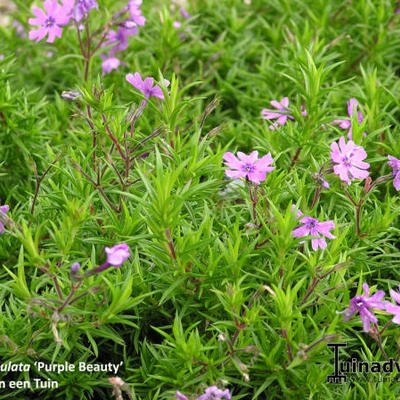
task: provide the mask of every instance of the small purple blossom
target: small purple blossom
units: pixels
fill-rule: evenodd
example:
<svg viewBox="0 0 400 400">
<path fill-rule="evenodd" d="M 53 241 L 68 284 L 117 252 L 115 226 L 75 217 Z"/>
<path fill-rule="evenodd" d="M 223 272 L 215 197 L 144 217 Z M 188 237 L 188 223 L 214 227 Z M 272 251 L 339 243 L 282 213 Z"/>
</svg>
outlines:
<svg viewBox="0 0 400 400">
<path fill-rule="evenodd" d="M 12 25 L 15 29 L 16 34 L 22 38 L 26 38 L 27 36 L 24 26 L 18 21 L 16 20 L 14 20 Z"/>
<path fill-rule="evenodd" d="M 110 248 L 109 247 L 105 247 L 105 251 L 107 255 L 107 263 L 117 268 L 121 266 L 130 256 L 130 251 L 129 247 L 126 243 L 122 243 L 114 246 Z"/>
<path fill-rule="evenodd" d="M 351 139 L 346 145 L 343 135 L 339 140 L 339 145 L 335 142 L 330 145 L 332 152 L 330 153 L 332 161 L 336 164 L 334 167 L 334 173 L 339 176 L 340 179 L 350 185 L 352 180 L 357 179 L 363 180 L 369 176 L 368 168 L 370 167 L 369 163 L 363 162 L 367 155 L 363 147 L 355 144 Z"/>
<path fill-rule="evenodd" d="M 269 103 L 278 111 L 271 109 L 263 109 L 261 112 L 263 116 L 263 119 L 270 120 L 276 119 L 276 121 L 272 123 L 269 127 L 270 130 L 274 130 L 279 127 L 285 125 L 288 119 L 294 120 L 294 118 L 291 114 L 291 112 L 288 108 L 289 104 L 289 100 L 288 97 L 284 97 L 280 102 L 273 100 Z M 306 117 L 307 113 L 301 105 L 302 115 Z"/>
<path fill-rule="evenodd" d="M 400 324 L 400 306 L 397 305 L 389 302 L 386 302 L 386 308 L 385 308 L 387 312 L 394 315 L 394 317 L 392 320 L 393 323 Z M 400 304 L 400 293 L 395 291 L 391 289 L 390 292 L 391 297 L 396 303 Z M 399 288 L 400 290 L 400 285 Z"/>
<path fill-rule="evenodd" d="M 180 12 L 183 18 L 188 19 L 192 18 L 191 17 L 191 16 L 183 7 L 182 9 L 181 7 Z"/>
<path fill-rule="evenodd" d="M 229 400 L 231 399 L 231 395 L 229 390 L 228 389 L 222 390 L 215 386 L 211 386 L 205 390 L 204 394 L 197 398 L 197 400 L 219 400 L 224 399 Z"/>
<path fill-rule="evenodd" d="M 182 25 L 183 24 L 179 21 L 174 21 L 173 24 L 174 29 L 180 29 Z"/>
<path fill-rule="evenodd" d="M 229 389 L 222 390 L 220 389 L 216 386 L 210 386 L 212 387 L 207 388 L 202 395 L 196 398 L 196 400 L 223 400 L 221 399 L 231 400 L 231 395 Z M 179 391 L 178 390 L 175 394 L 177 400 L 188 400 L 188 398 Z"/>
<path fill-rule="evenodd" d="M 118 59 L 114 57 L 111 57 L 107 58 L 103 53 L 102 57 L 104 61 L 102 63 L 102 74 L 103 76 L 109 73 L 114 70 L 117 70 L 119 67 L 121 63 L 122 62 Z"/>
<path fill-rule="evenodd" d="M 394 177 L 393 183 L 396 190 L 399 191 L 400 189 L 400 160 L 392 156 L 388 155 L 388 160 L 389 158 L 388 164 L 393 170 L 393 179 Z"/>
<path fill-rule="evenodd" d="M 6 214 L 9 210 L 9 206 L 7 205 L 2 205 L 4 206 L 0 206 L 0 212 L 4 214 Z M 5 232 L 5 228 L 4 224 L 0 221 L 0 234 L 3 234 Z"/>
<path fill-rule="evenodd" d="M 154 96 L 164 100 L 164 95 L 162 89 L 157 85 L 153 85 L 155 80 L 151 77 L 148 77 L 143 80 L 140 74 L 137 72 L 134 74 L 130 73 L 126 75 L 126 80 L 137 89 L 143 93 L 146 98 L 151 98 L 149 97 Z M 170 82 L 164 79 L 165 86 L 169 86 Z"/>
<path fill-rule="evenodd" d="M 132 21 L 127 20 L 123 25 L 119 26 L 117 32 L 111 30 L 107 35 L 107 41 L 101 46 L 104 47 L 111 45 L 115 45 L 109 50 L 109 57 L 114 57 L 117 52 L 123 51 L 127 49 L 129 44 L 128 41 L 128 37 L 136 35 L 138 31 L 137 25 Z"/>
<path fill-rule="evenodd" d="M 356 98 L 352 98 L 346 103 L 348 104 L 348 108 L 347 109 L 350 119 L 346 119 L 336 120 L 333 121 L 334 124 L 338 124 L 340 128 L 345 129 L 343 130 L 349 129 L 348 135 L 348 139 L 352 140 L 352 124 L 351 120 L 355 111 L 357 114 L 357 119 L 359 126 L 363 121 L 364 119 L 361 111 L 357 111 L 358 106 L 358 102 Z M 366 132 L 363 132 L 363 136 L 365 137 L 367 136 Z"/>
<path fill-rule="evenodd" d="M 364 295 L 356 295 L 352 300 L 351 298 L 349 307 L 342 312 L 344 315 L 344 322 L 349 321 L 352 316 L 359 310 L 363 325 L 363 329 L 366 333 L 370 331 L 370 323 L 377 323 L 378 321 L 371 309 L 381 309 L 383 310 L 387 308 L 387 302 L 382 300 L 385 294 L 383 291 L 379 291 L 370 297 L 369 296 L 369 287 L 365 282 L 362 286 L 364 291 Z"/>
<path fill-rule="evenodd" d="M 36 7 L 32 10 L 36 18 L 30 18 L 28 21 L 30 25 L 40 27 L 29 32 L 29 40 L 35 40 L 38 42 L 48 35 L 47 42 L 52 43 L 56 37 L 61 38 L 62 32 L 62 26 L 67 24 L 69 21 L 73 3 L 73 0 L 65 0 L 61 6 L 56 0 L 46 0 L 43 5 L 45 12 L 40 8 Z"/>
<path fill-rule="evenodd" d="M 303 224 L 303 225 L 297 228 L 292 231 L 292 235 L 297 238 L 309 236 L 313 237 L 311 241 L 313 250 L 316 251 L 319 247 L 323 250 L 328 246 L 324 237 L 331 239 L 335 239 L 337 237 L 330 233 L 330 230 L 334 229 L 335 225 L 333 221 L 320 222 L 316 219 L 308 216 L 301 218 L 299 222 Z M 302 215 L 300 209 L 297 214 L 297 218 Z M 292 205 L 292 211 L 295 209 Z"/>
<path fill-rule="evenodd" d="M 80 263 L 76 262 L 72 264 L 71 267 L 71 272 L 73 273 L 77 273 L 80 269 L 81 268 Z"/>
<path fill-rule="evenodd" d="M 270 130 L 274 130 L 280 126 L 282 126 L 286 124 L 288 118 L 294 121 L 294 118 L 290 114 L 292 113 L 288 110 L 289 102 L 288 97 L 285 97 L 279 102 L 273 99 L 270 103 L 273 107 L 277 109 L 277 111 L 270 109 L 263 109 L 261 112 L 263 116 L 263 119 L 270 120 L 276 119 L 276 122 L 272 123 L 269 127 Z"/>
<path fill-rule="evenodd" d="M 130 0 L 127 7 L 131 16 L 131 18 L 137 25 L 142 26 L 145 24 L 146 19 L 142 14 L 142 10 L 141 12 L 140 7 L 142 4 L 142 0 Z"/>
<path fill-rule="evenodd" d="M 237 152 L 237 158 L 232 152 L 228 152 L 223 155 L 223 159 L 226 161 L 225 164 L 229 169 L 226 170 L 226 176 L 237 179 L 238 178 L 246 178 L 250 181 L 258 184 L 266 179 L 266 174 L 274 170 L 276 168 L 270 166 L 274 161 L 270 153 L 258 159 L 258 151 L 253 151 L 249 156 L 241 152 Z"/>
<path fill-rule="evenodd" d="M 74 19 L 79 22 L 82 18 L 87 17 L 90 11 L 90 10 L 95 9 L 99 10 L 97 0 L 76 0 L 76 4 L 74 7 L 73 11 Z"/>
</svg>

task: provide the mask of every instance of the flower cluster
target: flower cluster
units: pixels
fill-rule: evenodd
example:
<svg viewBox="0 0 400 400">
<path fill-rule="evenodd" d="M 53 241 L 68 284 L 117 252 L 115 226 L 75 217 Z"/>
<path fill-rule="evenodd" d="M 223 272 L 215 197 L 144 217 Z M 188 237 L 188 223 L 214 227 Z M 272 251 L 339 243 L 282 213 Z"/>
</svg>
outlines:
<svg viewBox="0 0 400 400">
<path fill-rule="evenodd" d="M 87 17 L 89 13 L 92 9 L 97 9 L 98 11 L 98 5 L 96 0 L 76 0 L 76 4 L 74 7 L 73 11 L 73 15 L 74 19 L 78 22 Z"/>
<path fill-rule="evenodd" d="M 400 304 L 400 293 L 391 289 L 390 293 L 392 300 L 394 300 L 397 304 L 392 303 L 383 299 L 385 295 L 384 291 L 380 290 L 371 296 L 369 294 L 370 290 L 368 284 L 364 283 L 362 286 L 364 293 L 363 295 L 357 295 L 350 300 L 350 306 L 341 312 L 344 316 L 344 322 L 347 322 L 355 314 L 359 312 L 363 325 L 363 329 L 365 332 L 369 332 L 371 328 L 370 323 L 377 324 L 378 320 L 374 314 L 372 309 L 384 310 L 390 314 L 394 315 L 392 322 L 396 324 L 400 324 L 400 306 L 397 305 Z"/>
<path fill-rule="evenodd" d="M 88 18 L 90 10 L 100 9 L 96 0 L 45 0 L 43 4 L 43 9 L 36 6 L 33 10 L 34 18 L 29 18 L 29 24 L 38 28 L 29 31 L 29 39 L 39 41 L 47 36 L 47 42 L 53 43 L 56 37 L 61 38 L 63 27 L 72 20 L 78 23 L 79 29 L 83 29 L 83 25 L 81 21 Z M 122 9 L 113 19 L 112 26 L 117 26 L 116 30 L 112 29 L 105 31 L 103 38 L 96 49 L 100 48 L 107 49 L 101 56 L 103 61 L 102 66 L 103 75 L 107 74 L 114 70 L 117 70 L 122 63 L 119 57 L 120 53 L 128 48 L 128 38 L 138 33 L 138 26 L 143 26 L 146 20 L 141 11 L 142 0 L 130 0 L 127 6 Z"/>
<path fill-rule="evenodd" d="M 230 400 L 232 397 L 230 393 L 229 389 L 222 390 L 220 389 L 216 386 L 212 386 L 208 388 L 207 388 L 202 395 L 196 398 L 196 400 L 221 400 L 223 399 Z M 176 399 L 179 400 L 189 400 L 188 398 L 179 391 L 177 391 L 176 394 Z"/>
<path fill-rule="evenodd" d="M 273 100 L 269 103 L 277 110 L 269 109 L 264 109 L 260 112 L 263 116 L 263 119 L 272 120 L 276 119 L 276 121 L 269 125 L 269 130 L 274 130 L 279 127 L 285 125 L 288 119 L 294 120 L 294 118 L 291 114 L 291 112 L 288 108 L 289 104 L 289 100 L 288 97 L 284 97 L 280 102 Z M 301 107 L 303 117 L 307 115 L 307 112 Z"/>
<path fill-rule="evenodd" d="M 333 122 L 334 124 L 338 124 L 340 128 L 345 129 L 343 130 L 349 129 L 348 135 L 348 139 L 352 140 L 352 119 L 355 112 L 357 113 L 357 121 L 359 125 L 363 122 L 364 119 L 361 111 L 357 111 L 358 106 L 358 102 L 355 98 L 351 98 L 347 103 L 348 107 L 347 109 L 350 119 L 344 119 L 334 120 Z M 366 132 L 363 132 L 363 136 L 366 137 Z"/>
<path fill-rule="evenodd" d="M 140 8 L 142 4 L 142 0 L 131 0 L 128 4 L 122 11 L 122 15 L 128 12 L 128 17 L 120 23 L 117 30 L 110 30 L 107 35 L 106 40 L 102 45 L 103 48 L 111 46 L 107 54 L 103 53 L 102 56 L 103 61 L 102 66 L 103 75 L 110 73 L 113 70 L 117 70 L 122 63 L 118 54 L 124 51 L 128 48 L 128 38 L 138 34 L 138 26 L 144 26 L 146 19 L 142 14 L 142 12 Z"/>
<path fill-rule="evenodd" d="M 136 24 L 140 26 L 144 26 L 146 19 L 142 14 L 142 12 L 140 8 L 142 4 L 142 0 L 130 0 L 127 7 L 129 11 L 131 20 Z"/>
</svg>

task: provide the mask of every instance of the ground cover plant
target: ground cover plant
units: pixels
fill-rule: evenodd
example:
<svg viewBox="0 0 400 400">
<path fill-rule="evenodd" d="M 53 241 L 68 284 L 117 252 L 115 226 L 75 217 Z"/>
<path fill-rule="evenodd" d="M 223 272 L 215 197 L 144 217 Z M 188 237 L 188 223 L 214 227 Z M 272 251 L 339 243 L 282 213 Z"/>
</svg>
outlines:
<svg viewBox="0 0 400 400">
<path fill-rule="evenodd" d="M 399 399 L 400 315 L 400 233 L 399 229 L 400 153 L 400 52 L 400 5 L 397 1 L 233 0 L 172 1 L 110 0 L 18 0 L 6 26 L 0 27 L 0 378 L 0 399 L 294 399 Z M 364 363 L 364 370 L 341 366 L 347 382 L 332 382 L 327 378 L 334 373 L 332 343 L 345 343 L 341 358 Z M 16 381 L 29 383 L 24 387 L 9 386 Z M 392 365 L 391 372 L 380 366 Z"/>
</svg>

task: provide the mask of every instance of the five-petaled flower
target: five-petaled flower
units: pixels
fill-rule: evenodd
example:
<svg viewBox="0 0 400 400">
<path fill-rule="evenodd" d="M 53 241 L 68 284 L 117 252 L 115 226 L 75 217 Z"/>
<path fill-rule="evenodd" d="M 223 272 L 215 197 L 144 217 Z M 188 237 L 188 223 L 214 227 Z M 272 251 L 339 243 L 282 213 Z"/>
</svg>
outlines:
<svg viewBox="0 0 400 400">
<path fill-rule="evenodd" d="M 337 165 L 334 165 L 334 173 L 340 177 L 340 179 L 350 185 L 352 179 L 364 179 L 368 177 L 369 173 L 367 170 L 369 168 L 369 164 L 363 161 L 367 156 L 367 155 L 363 147 L 357 145 L 350 139 L 346 145 L 343 135 L 339 140 L 339 145 L 335 142 L 330 145 L 332 152 L 330 153 L 332 161 Z"/>
<path fill-rule="evenodd" d="M 7 205 L 2 205 L 4 206 L 0 206 L 0 212 L 4 213 L 5 215 L 9 210 L 9 206 Z M 5 227 L 3 223 L 3 221 L 2 223 L 0 219 L 0 234 L 3 234 L 5 231 Z"/>
<path fill-rule="evenodd" d="M 130 256 L 130 251 L 129 247 L 126 243 L 122 243 L 114 246 L 110 248 L 109 247 L 105 247 L 105 251 L 107 255 L 107 263 L 117 268 L 121 266 Z"/>
<path fill-rule="evenodd" d="M 250 181 L 258 184 L 266 179 L 266 174 L 274 170 L 276 168 L 270 166 L 274 161 L 270 153 L 258 159 L 258 151 L 253 151 L 249 156 L 241 152 L 237 152 L 238 159 L 232 152 L 228 152 L 223 155 L 223 159 L 226 161 L 225 164 L 229 169 L 226 170 L 226 175 L 231 178 L 246 178 Z"/>
<path fill-rule="evenodd" d="M 400 160 L 392 156 L 388 155 L 388 160 L 389 158 L 388 164 L 393 170 L 393 184 L 396 190 L 399 191 L 400 189 Z"/>
<path fill-rule="evenodd" d="M 43 5 L 45 12 L 40 8 L 36 7 L 32 10 L 36 18 L 30 18 L 28 21 L 30 25 L 40 27 L 29 32 L 29 39 L 39 41 L 43 39 L 48 34 L 47 42 L 51 43 L 55 41 L 55 37 L 61 38 L 62 32 L 62 26 L 67 24 L 71 17 L 71 13 L 74 2 L 73 0 L 64 0 L 62 6 L 55 0 L 46 0 Z"/>
<path fill-rule="evenodd" d="M 335 239 L 337 237 L 329 232 L 336 227 L 333 221 L 320 222 L 316 219 L 308 216 L 305 216 L 298 221 L 304 225 L 297 228 L 292 231 L 292 235 L 297 238 L 310 236 L 312 237 L 311 242 L 313 250 L 315 251 L 319 248 L 324 249 L 328 246 L 324 237 L 331 239 Z M 303 215 L 299 209 L 297 213 L 297 219 Z M 292 212 L 296 208 L 292 206 Z"/>
<path fill-rule="evenodd" d="M 348 102 L 348 107 L 347 109 L 350 119 L 346 119 L 334 120 L 333 122 L 334 124 L 338 124 L 340 128 L 345 129 L 343 130 L 349 129 L 348 135 L 348 139 L 352 140 L 352 122 L 351 120 L 355 111 L 357 114 L 357 121 L 359 125 L 363 122 L 363 116 L 361 111 L 357 111 L 358 106 L 358 102 L 355 98 L 351 98 Z M 363 136 L 365 137 L 367 136 L 366 132 L 363 132 Z"/>
<path fill-rule="evenodd" d="M 140 74 L 137 71 L 134 75 L 130 73 L 126 75 L 126 80 L 137 89 L 143 93 L 146 98 L 150 98 L 152 96 L 157 97 L 164 100 L 164 95 L 162 89 L 157 85 L 153 85 L 155 80 L 151 77 L 148 77 L 143 80 Z M 170 83 L 166 78 L 163 83 L 168 87 Z"/>
<path fill-rule="evenodd" d="M 359 311 L 363 325 L 363 329 L 366 333 L 370 331 L 370 323 L 377 323 L 378 321 L 376 317 L 370 309 L 378 309 L 385 310 L 388 306 L 388 302 L 381 300 L 386 294 L 380 290 L 373 295 L 369 297 L 369 286 L 365 282 L 362 286 L 364 291 L 364 295 L 357 295 L 351 299 L 349 307 L 342 312 L 344 316 L 344 322 L 346 322 L 358 311 Z"/>
</svg>

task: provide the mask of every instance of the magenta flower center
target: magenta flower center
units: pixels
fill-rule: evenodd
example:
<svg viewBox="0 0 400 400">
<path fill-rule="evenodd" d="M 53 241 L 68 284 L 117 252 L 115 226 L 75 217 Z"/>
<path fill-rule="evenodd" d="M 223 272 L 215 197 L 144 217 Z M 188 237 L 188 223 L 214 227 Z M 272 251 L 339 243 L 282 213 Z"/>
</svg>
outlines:
<svg viewBox="0 0 400 400">
<path fill-rule="evenodd" d="M 342 161 L 345 166 L 347 167 L 351 167 L 352 165 L 348 157 L 346 156 L 344 157 L 343 157 Z"/>
<path fill-rule="evenodd" d="M 248 164 L 246 164 L 243 166 L 243 170 L 248 173 L 252 173 L 255 169 L 254 165 Z"/>
<path fill-rule="evenodd" d="M 365 302 L 364 301 L 363 296 L 359 296 L 361 295 L 357 296 L 356 295 L 355 301 L 356 299 L 355 303 L 358 309 L 360 309 L 364 307 L 365 306 Z"/>
<path fill-rule="evenodd" d="M 55 19 L 53 17 L 49 17 L 45 22 L 45 26 L 49 28 L 53 26 L 55 23 Z"/>
</svg>

